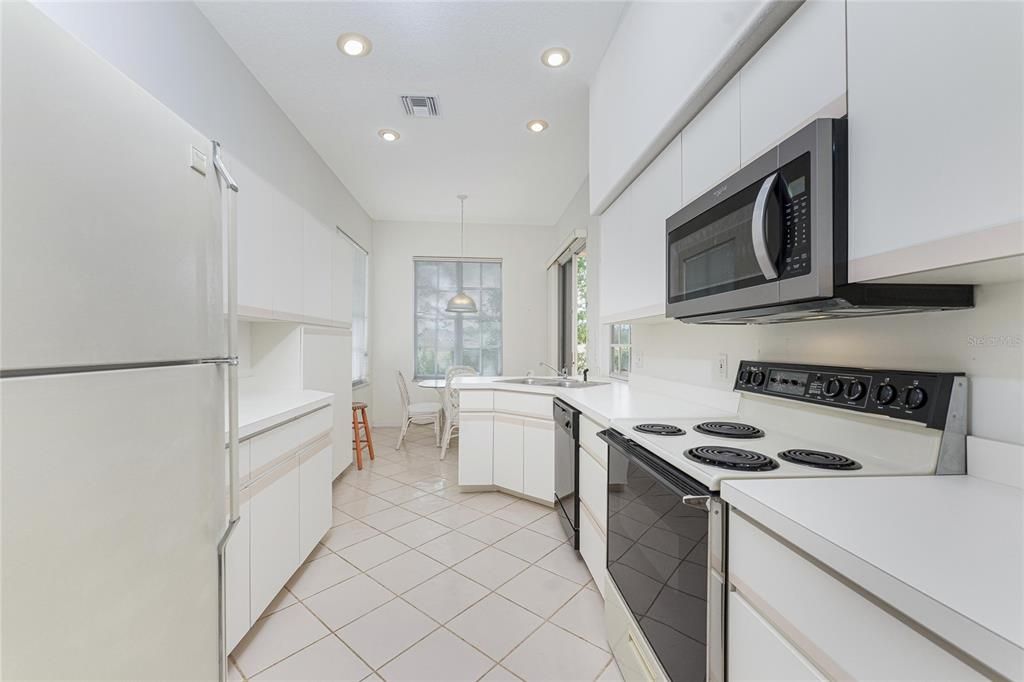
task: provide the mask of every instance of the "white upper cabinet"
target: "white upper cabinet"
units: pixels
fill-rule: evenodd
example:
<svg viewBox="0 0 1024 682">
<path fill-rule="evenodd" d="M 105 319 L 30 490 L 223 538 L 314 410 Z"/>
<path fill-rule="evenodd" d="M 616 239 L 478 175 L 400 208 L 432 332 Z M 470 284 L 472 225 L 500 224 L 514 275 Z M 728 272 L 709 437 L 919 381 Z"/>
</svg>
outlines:
<svg viewBox="0 0 1024 682">
<path fill-rule="evenodd" d="M 681 207 L 681 163 L 680 140 L 677 136 L 602 216 L 601 281 L 602 323 L 662 315 L 665 311 L 665 263 L 666 219 Z"/>
<path fill-rule="evenodd" d="M 331 261 L 332 305 L 331 319 L 337 322 L 352 324 L 353 270 L 354 246 L 336 229 L 331 246 Z"/>
<path fill-rule="evenodd" d="M 328 320 L 332 314 L 332 246 L 334 237 L 333 230 L 316 220 L 308 211 L 303 211 L 302 288 L 302 311 L 303 316 Z"/>
<path fill-rule="evenodd" d="M 742 162 L 747 163 L 815 118 L 824 117 L 838 118 L 846 114 L 846 3 L 829 0 L 808 0 L 793 15 L 741 70 L 740 77 Z"/>
<path fill-rule="evenodd" d="M 233 161 L 230 166 L 240 189 L 237 199 L 237 253 L 238 275 L 238 305 L 266 311 L 272 310 L 274 303 L 274 281 L 272 275 L 275 261 L 273 235 L 273 188 L 266 181 L 239 162 Z"/>
<path fill-rule="evenodd" d="M 850 117 L 850 276 L 853 281 L 895 276 L 1020 254 L 1024 249 L 1024 167 L 1021 160 L 1024 143 L 1024 4 L 1017 2 L 849 2 L 848 10 Z"/>
<path fill-rule="evenodd" d="M 274 289 L 273 304 L 273 312 L 294 315 L 303 315 L 303 289 L 304 285 L 303 266 L 304 237 L 303 232 L 303 212 L 300 206 L 281 193 L 275 191 L 272 204 L 274 264 L 271 270 L 264 275 L 272 279 Z"/>
<path fill-rule="evenodd" d="M 739 76 L 732 79 L 684 129 L 681 134 L 682 176 L 682 205 L 687 204 L 739 169 L 741 164 L 740 133 L 740 95 Z"/>
</svg>

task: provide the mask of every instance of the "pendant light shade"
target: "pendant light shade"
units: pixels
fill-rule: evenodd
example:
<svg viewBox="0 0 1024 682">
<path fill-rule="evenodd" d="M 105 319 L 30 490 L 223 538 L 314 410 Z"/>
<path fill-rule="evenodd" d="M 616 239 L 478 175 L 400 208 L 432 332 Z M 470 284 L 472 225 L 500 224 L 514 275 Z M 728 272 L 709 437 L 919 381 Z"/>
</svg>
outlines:
<svg viewBox="0 0 1024 682">
<path fill-rule="evenodd" d="M 477 313 L 477 306 L 475 301 L 464 291 L 461 290 L 449 300 L 446 306 L 446 311 L 452 313 L 467 313 L 472 314 Z M 460 257 L 464 257 L 464 202 L 468 195 L 461 194 L 457 196 L 460 202 Z"/>
</svg>

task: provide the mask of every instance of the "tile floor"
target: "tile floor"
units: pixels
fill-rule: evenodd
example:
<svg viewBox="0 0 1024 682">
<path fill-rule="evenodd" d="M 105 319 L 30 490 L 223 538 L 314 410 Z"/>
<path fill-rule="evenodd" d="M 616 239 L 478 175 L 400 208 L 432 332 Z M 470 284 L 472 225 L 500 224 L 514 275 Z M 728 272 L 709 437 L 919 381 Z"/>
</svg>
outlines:
<svg viewBox="0 0 1024 682">
<path fill-rule="evenodd" d="M 233 679 L 272 680 L 385 680 L 389 681 L 510 680 L 573 682 L 622 679 L 604 640 L 603 603 L 584 563 L 568 544 L 554 510 L 498 492 L 464 493 L 457 486 L 458 450 L 455 446 L 441 463 L 431 427 L 411 427 L 401 450 L 394 450 L 398 429 L 374 429 L 377 459 L 358 472 L 353 466 L 334 485 L 334 526 L 231 655 Z"/>
</svg>

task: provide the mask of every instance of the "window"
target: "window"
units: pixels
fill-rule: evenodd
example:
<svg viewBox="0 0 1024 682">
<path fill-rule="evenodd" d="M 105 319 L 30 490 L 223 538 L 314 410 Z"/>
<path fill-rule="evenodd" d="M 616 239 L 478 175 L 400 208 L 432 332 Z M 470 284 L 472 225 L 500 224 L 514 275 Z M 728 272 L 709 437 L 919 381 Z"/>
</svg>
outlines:
<svg viewBox="0 0 1024 682">
<path fill-rule="evenodd" d="M 627 324 L 612 324 L 611 329 L 610 366 L 610 376 L 624 379 L 628 379 L 630 373 L 631 361 L 631 326 Z"/>
<path fill-rule="evenodd" d="M 353 257 L 352 344 L 352 382 L 353 386 L 364 384 L 369 382 L 368 333 L 369 328 L 368 319 L 368 253 L 353 242 Z"/>
<path fill-rule="evenodd" d="M 415 272 L 415 375 L 416 379 L 443 378 L 449 367 L 459 365 L 471 366 L 484 376 L 499 376 L 502 371 L 502 291 L 501 262 L 495 261 L 463 260 L 418 260 L 414 262 Z M 474 314 L 449 313 L 445 310 L 448 300 L 462 289 L 477 303 L 478 312 Z"/>
</svg>

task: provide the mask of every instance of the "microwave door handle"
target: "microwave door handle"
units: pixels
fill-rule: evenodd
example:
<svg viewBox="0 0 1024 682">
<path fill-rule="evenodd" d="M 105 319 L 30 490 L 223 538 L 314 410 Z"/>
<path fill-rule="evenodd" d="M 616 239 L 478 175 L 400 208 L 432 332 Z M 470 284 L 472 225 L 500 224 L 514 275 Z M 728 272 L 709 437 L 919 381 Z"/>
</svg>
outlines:
<svg viewBox="0 0 1024 682">
<path fill-rule="evenodd" d="M 751 223 L 752 241 L 755 256 L 762 273 L 767 280 L 776 280 L 779 276 L 774 262 L 768 250 L 767 239 L 767 218 L 766 214 L 769 197 L 778 179 L 778 173 L 774 173 L 763 182 L 756 199 Z"/>
</svg>

